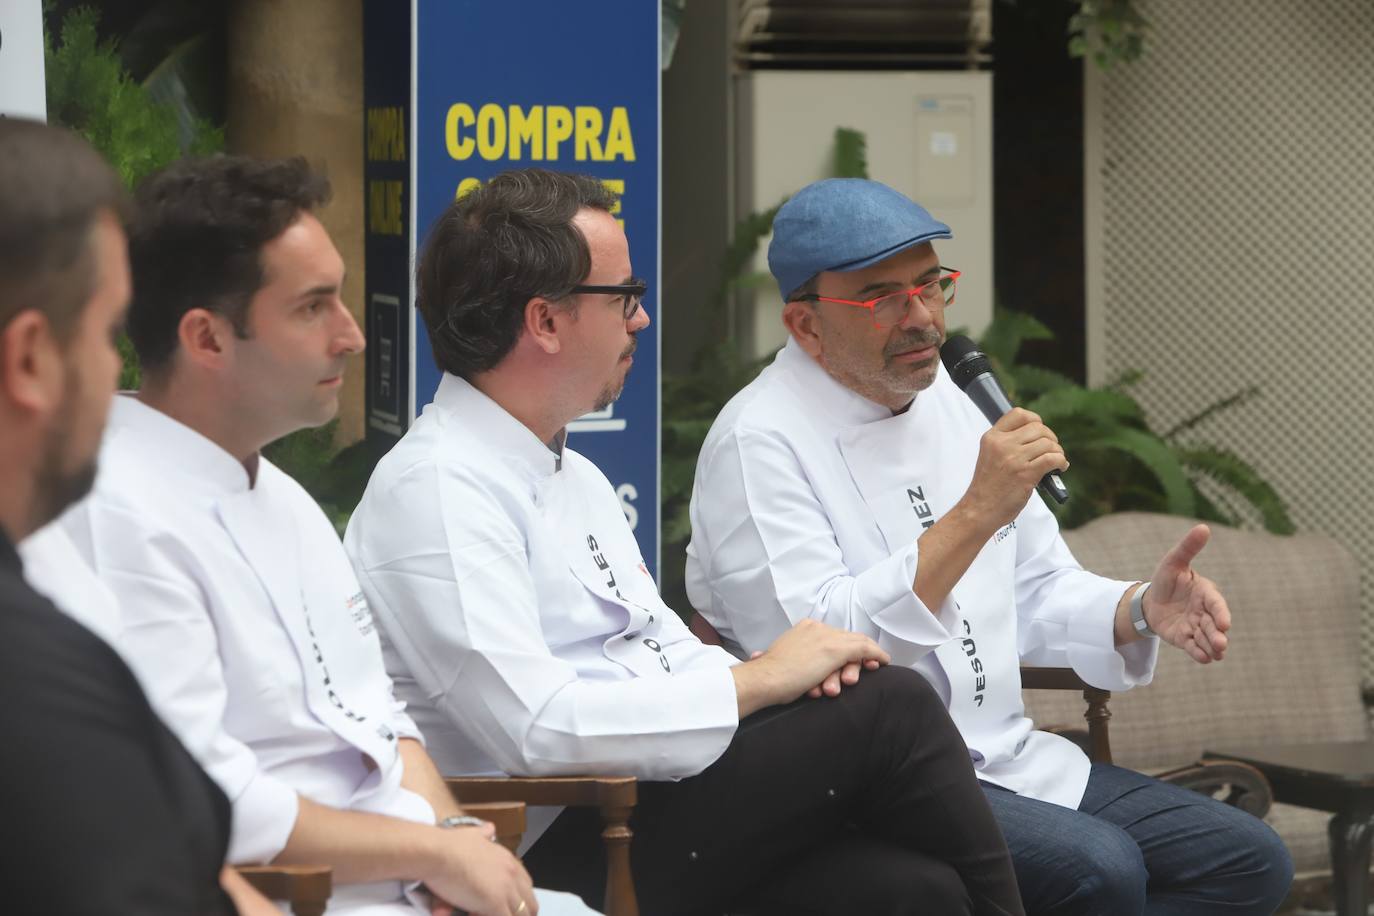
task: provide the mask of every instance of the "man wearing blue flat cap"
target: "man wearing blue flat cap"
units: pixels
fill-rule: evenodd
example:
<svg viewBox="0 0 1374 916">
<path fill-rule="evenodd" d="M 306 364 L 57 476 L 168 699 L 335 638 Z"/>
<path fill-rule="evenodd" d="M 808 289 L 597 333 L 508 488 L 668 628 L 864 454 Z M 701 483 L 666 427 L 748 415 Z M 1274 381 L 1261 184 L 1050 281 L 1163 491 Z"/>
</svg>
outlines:
<svg viewBox="0 0 1374 916">
<path fill-rule="evenodd" d="M 1034 729 L 1022 706 L 1019 664 L 1073 667 L 1089 684 L 1118 691 L 1149 682 L 1161 640 L 1186 651 L 1202 664 L 1223 658 L 1230 612 L 1215 585 L 1190 569 L 1209 532 L 1199 525 L 1165 556 L 1148 582 L 1112 581 L 1081 570 L 1060 537 L 1054 517 L 1033 490 L 1044 474 L 1069 467 L 1055 434 L 1033 413 L 1017 408 L 990 425 L 941 368 L 939 350 L 961 272 L 940 263 L 932 241 L 952 238 L 949 228 L 899 192 L 872 180 L 830 179 L 803 188 L 777 212 L 769 257 L 790 338 L 771 366 L 732 400 L 716 420 L 700 453 L 692 502 L 687 574 L 690 600 L 732 651 L 744 658 L 801 620 L 814 620 L 871 636 L 899 663 L 919 670 L 940 694 L 969 748 L 970 757 L 1010 848 L 1028 914 L 1272 913 L 1291 883 L 1292 863 L 1279 838 L 1259 820 L 1200 794 L 1088 759 L 1067 739 Z"/>
</svg>

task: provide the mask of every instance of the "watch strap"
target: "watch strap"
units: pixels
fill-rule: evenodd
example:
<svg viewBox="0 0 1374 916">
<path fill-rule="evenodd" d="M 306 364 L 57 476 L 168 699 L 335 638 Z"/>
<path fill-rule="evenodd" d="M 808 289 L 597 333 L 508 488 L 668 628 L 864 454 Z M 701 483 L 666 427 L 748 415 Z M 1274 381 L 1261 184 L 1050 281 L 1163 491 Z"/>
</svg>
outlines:
<svg viewBox="0 0 1374 916">
<path fill-rule="evenodd" d="M 1140 637 L 1157 636 L 1155 632 L 1149 625 L 1144 615 L 1143 606 L 1144 596 L 1150 587 L 1150 583 L 1145 583 L 1142 587 L 1138 588 L 1130 600 L 1130 619 L 1134 630 Z"/>
</svg>

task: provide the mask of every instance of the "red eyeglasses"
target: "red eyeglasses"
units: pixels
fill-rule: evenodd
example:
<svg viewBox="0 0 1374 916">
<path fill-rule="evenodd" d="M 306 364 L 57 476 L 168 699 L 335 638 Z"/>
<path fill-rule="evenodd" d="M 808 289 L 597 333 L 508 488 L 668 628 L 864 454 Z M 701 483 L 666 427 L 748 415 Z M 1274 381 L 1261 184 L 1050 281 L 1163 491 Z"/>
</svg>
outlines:
<svg viewBox="0 0 1374 916">
<path fill-rule="evenodd" d="M 904 320 L 909 311 L 912 298 L 918 296 L 927 307 L 944 308 L 953 304 L 955 299 L 956 282 L 963 273 L 955 269 L 942 267 L 942 275 L 918 287 L 882 295 L 873 299 L 861 301 L 820 296 L 816 294 L 807 294 L 797 297 L 797 301 L 813 301 L 837 303 L 870 310 L 873 323 L 878 329 L 890 329 Z"/>
</svg>

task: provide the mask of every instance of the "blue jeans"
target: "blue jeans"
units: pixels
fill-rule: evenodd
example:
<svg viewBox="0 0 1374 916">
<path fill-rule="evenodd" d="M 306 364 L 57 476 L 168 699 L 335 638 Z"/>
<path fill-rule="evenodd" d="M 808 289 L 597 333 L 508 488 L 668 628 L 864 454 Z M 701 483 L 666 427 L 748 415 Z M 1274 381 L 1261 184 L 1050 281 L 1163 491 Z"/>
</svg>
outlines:
<svg viewBox="0 0 1374 916">
<path fill-rule="evenodd" d="M 984 792 L 1006 838 L 1028 916 L 1157 916 L 1219 914 L 1272 914 L 1283 901 L 1292 881 L 1293 867 L 1288 851 L 1276 834 L 1261 820 L 1201 794 L 1111 765 L 1094 764 L 1078 811 L 1020 796 L 985 783 Z"/>
</svg>

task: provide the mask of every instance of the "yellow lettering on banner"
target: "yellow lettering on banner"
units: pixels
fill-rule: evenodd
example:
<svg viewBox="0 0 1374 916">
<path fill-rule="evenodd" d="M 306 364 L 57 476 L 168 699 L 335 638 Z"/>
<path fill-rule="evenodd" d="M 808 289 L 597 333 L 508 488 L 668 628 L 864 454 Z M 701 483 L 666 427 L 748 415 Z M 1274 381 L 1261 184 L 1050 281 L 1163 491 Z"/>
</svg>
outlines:
<svg viewBox="0 0 1374 916">
<path fill-rule="evenodd" d="M 367 109 L 366 117 L 367 149 L 367 160 L 372 161 L 406 161 L 405 120 L 402 107 L 374 107 Z"/>
<path fill-rule="evenodd" d="M 464 103 L 456 103 L 450 107 L 446 117 L 445 132 L 446 145 L 449 156 L 456 160 L 465 160 L 471 156 L 476 144 L 471 137 L 459 139 L 459 125 L 472 127 L 476 120 L 472 107 Z"/>
<path fill-rule="evenodd" d="M 624 106 L 617 106 L 612 109 L 607 139 L 606 139 L 604 161 L 614 161 L 618 156 L 625 161 L 630 162 L 636 161 L 627 110 Z"/>
<path fill-rule="evenodd" d="M 505 154 L 506 144 L 506 121 L 505 114 L 501 107 L 492 102 L 482 106 L 478 113 L 477 138 L 479 154 L 483 160 L 490 161 L 499 159 Z"/>
<path fill-rule="evenodd" d="M 474 177 L 469 177 L 463 179 L 459 184 L 455 193 L 455 200 L 460 199 L 481 186 L 482 182 L 478 179 Z"/>
<path fill-rule="evenodd" d="M 510 159 L 518 162 L 522 157 L 522 142 L 529 145 L 531 160 L 540 161 L 544 158 L 543 140 L 544 110 L 542 105 L 531 106 L 527 114 L 520 106 L 511 105 L 509 109 Z"/>
<path fill-rule="evenodd" d="M 488 102 L 475 109 L 471 104 L 460 102 L 449 106 L 445 123 L 445 141 L 448 154 L 454 160 L 465 161 L 475 154 L 485 161 L 512 160 L 557 161 L 560 157 L 560 147 L 565 141 L 573 140 L 573 156 L 577 162 L 635 161 L 636 157 L 628 110 L 624 105 L 610 108 L 608 121 L 604 110 L 596 106 L 533 105 L 527 109 L 519 105 L 504 106 Z M 405 120 L 401 109 L 394 109 L 395 117 L 378 118 L 375 127 L 369 111 L 368 138 L 369 159 L 377 150 L 404 159 Z"/>
<path fill-rule="evenodd" d="M 558 159 L 558 147 L 560 143 L 569 139 L 573 134 L 574 122 L 573 113 L 565 106 L 548 106 L 545 133 L 545 159 L 551 161 Z"/>
<path fill-rule="evenodd" d="M 576 122 L 575 157 L 576 161 L 586 161 L 589 157 L 594 161 L 601 161 L 603 157 L 600 136 L 603 124 L 603 118 L 599 109 L 591 106 L 577 106 L 575 110 Z"/>
<path fill-rule="evenodd" d="M 370 180 L 369 185 L 369 210 L 368 221 L 369 233 L 381 235 L 402 235 L 402 212 L 403 182 L 398 180 Z"/>
</svg>

